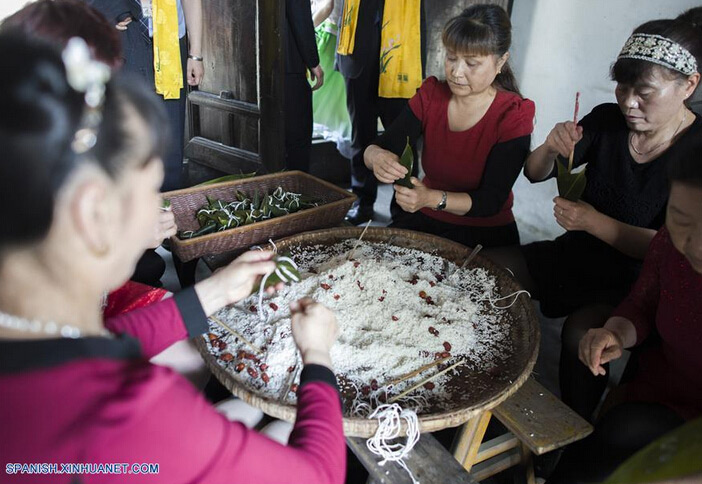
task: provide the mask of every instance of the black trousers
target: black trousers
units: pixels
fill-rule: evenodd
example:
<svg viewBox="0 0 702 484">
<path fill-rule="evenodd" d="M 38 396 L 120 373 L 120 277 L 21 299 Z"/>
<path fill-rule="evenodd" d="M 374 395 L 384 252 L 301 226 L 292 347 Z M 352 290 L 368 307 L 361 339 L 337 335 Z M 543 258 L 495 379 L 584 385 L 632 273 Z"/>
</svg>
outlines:
<svg viewBox="0 0 702 484">
<path fill-rule="evenodd" d="M 285 136 L 285 165 L 287 169 L 309 172 L 313 122 L 312 117 L 312 90 L 304 73 L 290 73 L 285 76 L 284 96 Z"/>
<path fill-rule="evenodd" d="M 372 206 L 376 200 L 378 182 L 371 170 L 366 167 L 363 160 L 363 151 L 374 141 L 378 134 L 377 127 L 377 121 L 380 117 L 384 127 L 388 127 L 399 115 L 408 103 L 406 99 L 391 99 L 378 97 L 378 69 L 367 66 L 358 78 L 345 80 L 347 92 L 347 105 L 352 125 L 352 150 L 353 154 L 351 169 L 352 178 L 351 183 L 353 192 L 359 197 L 359 203 L 364 206 Z"/>
</svg>

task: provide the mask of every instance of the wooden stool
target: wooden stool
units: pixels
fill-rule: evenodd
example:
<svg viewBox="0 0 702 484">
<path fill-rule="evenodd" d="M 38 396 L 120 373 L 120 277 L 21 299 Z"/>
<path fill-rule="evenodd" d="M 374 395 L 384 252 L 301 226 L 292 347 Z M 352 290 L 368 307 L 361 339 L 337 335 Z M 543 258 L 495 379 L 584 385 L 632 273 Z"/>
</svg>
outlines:
<svg viewBox="0 0 702 484">
<path fill-rule="evenodd" d="M 525 469 L 527 482 L 531 484 L 535 482 L 531 454 L 540 455 L 584 438 L 592 432 L 592 426 L 549 392 L 532 378 L 529 378 L 517 392 L 500 405 L 475 417 L 462 426 L 454 441 L 453 455 L 477 482 L 516 465 L 521 465 Z M 505 434 L 486 442 L 482 442 L 487 427 L 493 415 L 510 431 Z"/>
<path fill-rule="evenodd" d="M 477 484 L 477 482 L 429 432 L 421 435 L 420 439 L 404 461 L 420 484 Z M 369 451 L 366 445 L 366 438 L 348 437 L 347 444 L 369 473 L 367 484 L 412 484 L 412 480 L 406 471 L 400 467 L 397 463 L 389 462 L 383 467 L 378 465 L 380 458 Z"/>
<path fill-rule="evenodd" d="M 454 442 L 453 456 L 430 434 L 423 434 L 405 462 L 416 478 L 424 484 L 442 484 L 446 483 L 467 484 L 475 483 L 516 465 L 522 465 L 528 484 L 535 482 L 531 455 L 540 455 L 584 438 L 592 432 L 592 426 L 530 377 L 517 392 L 500 405 L 471 419 L 460 428 Z M 369 472 L 368 484 L 412 484 L 409 475 L 396 464 L 390 463 L 382 467 L 378 465 L 379 458 L 366 448 L 366 438 L 347 438 L 348 445 Z M 483 438 L 492 415 L 510 430 L 505 434 L 483 443 Z"/>
</svg>

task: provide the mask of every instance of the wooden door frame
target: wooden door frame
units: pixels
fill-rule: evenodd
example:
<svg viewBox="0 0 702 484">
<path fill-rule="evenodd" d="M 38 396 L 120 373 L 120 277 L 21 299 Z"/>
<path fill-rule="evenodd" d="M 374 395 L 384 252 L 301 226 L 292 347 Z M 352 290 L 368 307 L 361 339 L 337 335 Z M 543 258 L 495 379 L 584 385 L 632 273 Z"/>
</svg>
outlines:
<svg viewBox="0 0 702 484">
<path fill-rule="evenodd" d="M 231 99 L 229 91 L 223 91 L 218 95 L 193 89 L 189 91 L 187 99 L 188 118 L 187 129 L 186 157 L 200 164 L 224 173 L 255 172 L 263 173 L 282 170 L 284 166 L 284 113 L 283 109 L 284 81 L 283 37 L 285 17 L 285 3 L 279 0 L 253 0 L 257 12 L 256 17 L 258 25 L 256 42 L 257 50 L 256 63 L 258 68 L 257 77 L 257 104 Z M 200 107 L 210 108 L 227 113 L 231 116 L 241 116 L 252 117 L 258 120 L 258 149 L 257 153 L 208 139 L 200 135 Z M 223 129 L 223 137 L 226 141 L 226 129 Z"/>
</svg>

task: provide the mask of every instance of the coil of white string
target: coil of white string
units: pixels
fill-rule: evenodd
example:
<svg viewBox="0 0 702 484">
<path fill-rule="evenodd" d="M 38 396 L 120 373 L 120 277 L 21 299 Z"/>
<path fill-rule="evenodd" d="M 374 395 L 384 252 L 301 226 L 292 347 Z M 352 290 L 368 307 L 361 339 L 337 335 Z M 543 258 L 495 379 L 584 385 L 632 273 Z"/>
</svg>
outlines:
<svg viewBox="0 0 702 484">
<path fill-rule="evenodd" d="M 368 418 L 378 418 L 378 429 L 373 437 L 367 440 L 366 445 L 371 452 L 383 458 L 379 465 L 383 466 L 387 461 L 397 462 L 410 476 L 414 484 L 420 484 L 406 464 L 404 459 L 418 442 L 420 436 L 418 420 L 416 412 L 410 409 L 403 409 L 399 404 L 380 405 Z M 391 441 L 400 437 L 403 419 L 407 426 L 405 443 Z"/>
</svg>

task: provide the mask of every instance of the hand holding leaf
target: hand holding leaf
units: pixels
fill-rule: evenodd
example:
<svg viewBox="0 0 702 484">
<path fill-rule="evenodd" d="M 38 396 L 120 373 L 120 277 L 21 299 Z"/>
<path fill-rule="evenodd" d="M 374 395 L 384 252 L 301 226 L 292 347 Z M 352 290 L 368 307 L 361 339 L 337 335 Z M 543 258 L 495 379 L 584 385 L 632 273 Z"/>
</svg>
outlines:
<svg viewBox="0 0 702 484">
<path fill-rule="evenodd" d="M 404 177 L 396 182 L 396 184 L 409 188 L 414 188 L 411 180 L 412 175 L 412 171 L 414 163 L 414 158 L 413 153 L 411 147 L 409 143 L 409 137 L 407 137 L 406 145 L 400 158 L 400 163 L 407 171 Z"/>
<path fill-rule="evenodd" d="M 594 228 L 603 222 L 599 219 L 600 213 L 591 205 L 581 200 L 576 202 L 570 201 L 562 197 L 556 197 L 554 200 L 554 216 L 558 224 L 565 229 L 569 231 L 583 231 L 591 233 Z"/>
<path fill-rule="evenodd" d="M 375 145 L 371 145 L 365 150 L 364 157 L 367 167 L 372 169 L 374 175 L 381 183 L 394 183 L 411 175 L 411 170 L 408 171 L 403 165 L 397 155 L 392 152 Z"/>
</svg>

